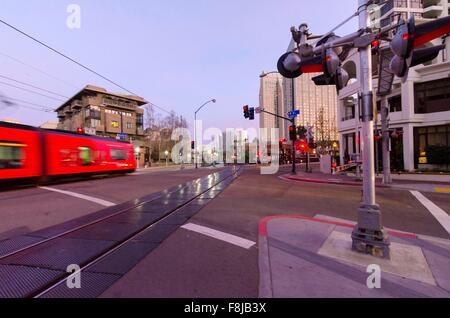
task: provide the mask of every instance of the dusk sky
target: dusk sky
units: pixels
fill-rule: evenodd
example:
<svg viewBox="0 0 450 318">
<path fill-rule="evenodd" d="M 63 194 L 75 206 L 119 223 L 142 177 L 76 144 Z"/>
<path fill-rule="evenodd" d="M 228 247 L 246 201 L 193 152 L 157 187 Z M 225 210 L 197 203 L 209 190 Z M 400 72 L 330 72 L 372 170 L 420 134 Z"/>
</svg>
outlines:
<svg viewBox="0 0 450 318">
<path fill-rule="evenodd" d="M 192 127 L 193 111 L 208 99 L 216 98 L 219 103 L 208 105 L 198 117 L 205 120 L 204 126 L 223 129 L 230 127 L 258 127 L 258 119 L 251 123 L 242 117 L 242 106 L 247 104 L 258 106 L 259 76 L 262 71 L 274 71 L 280 55 L 285 52 L 290 40 L 290 26 L 306 22 L 314 34 L 324 33 L 352 14 L 357 8 L 357 0 L 334 1 L 330 0 L 314 1 L 306 0 L 192 0 L 188 1 L 136 0 L 68 0 L 1 0 L 1 11 L 0 18 L 99 72 L 155 104 L 184 116 Z M 37 86 L 65 96 L 71 96 L 87 84 L 101 86 L 113 92 L 122 92 L 118 88 L 41 46 L 0 23 L 0 95 L 52 108 L 58 107 L 63 102 L 23 91 L 5 84 L 30 88 L 4 78 L 6 77 Z M 0 105 L 0 119 L 11 118 L 26 124 L 39 125 L 48 120 L 56 119 L 56 113 L 31 110 L 19 105 L 36 106 L 15 101 L 16 106 Z M 69 29 L 65 23 L 69 15 L 66 11 L 69 4 L 78 4 L 81 9 L 81 29 Z M 343 35 L 355 31 L 357 23 L 356 18 L 336 33 Z M 59 99 L 63 97 L 31 89 Z"/>
</svg>

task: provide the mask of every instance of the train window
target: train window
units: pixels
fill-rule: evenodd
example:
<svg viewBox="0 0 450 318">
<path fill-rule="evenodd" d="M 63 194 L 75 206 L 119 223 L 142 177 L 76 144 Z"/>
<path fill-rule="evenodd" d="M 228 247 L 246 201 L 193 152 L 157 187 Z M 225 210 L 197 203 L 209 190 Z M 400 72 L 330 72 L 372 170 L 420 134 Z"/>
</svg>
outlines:
<svg viewBox="0 0 450 318">
<path fill-rule="evenodd" d="M 127 150 L 119 149 L 111 149 L 111 156 L 112 160 L 128 160 L 128 154 Z"/>
<path fill-rule="evenodd" d="M 81 161 L 81 165 L 86 166 L 91 165 L 92 161 L 92 152 L 90 148 L 86 147 L 79 147 L 79 157 Z"/>
<path fill-rule="evenodd" d="M 0 142 L 0 169 L 19 169 L 23 167 L 24 163 L 23 164 L 24 154 L 24 149 L 25 145 L 24 144 L 8 142 Z"/>
</svg>

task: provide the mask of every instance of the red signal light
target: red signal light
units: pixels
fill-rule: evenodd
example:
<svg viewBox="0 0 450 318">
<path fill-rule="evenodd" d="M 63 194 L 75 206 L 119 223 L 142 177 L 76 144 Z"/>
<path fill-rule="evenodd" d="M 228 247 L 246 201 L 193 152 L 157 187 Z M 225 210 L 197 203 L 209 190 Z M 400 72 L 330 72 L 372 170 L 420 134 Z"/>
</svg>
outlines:
<svg viewBox="0 0 450 318">
<path fill-rule="evenodd" d="M 379 47 L 380 43 L 380 41 L 378 40 L 374 40 L 372 43 L 372 47 Z"/>
<path fill-rule="evenodd" d="M 76 132 L 80 134 L 84 134 L 84 129 L 82 128 L 77 128 Z"/>
</svg>

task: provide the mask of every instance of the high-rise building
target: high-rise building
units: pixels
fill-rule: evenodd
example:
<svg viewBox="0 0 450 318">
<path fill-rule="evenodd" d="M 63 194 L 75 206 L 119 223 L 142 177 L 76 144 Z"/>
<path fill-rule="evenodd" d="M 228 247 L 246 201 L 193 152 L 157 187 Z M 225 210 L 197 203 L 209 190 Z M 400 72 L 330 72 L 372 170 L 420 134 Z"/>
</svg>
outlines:
<svg viewBox="0 0 450 318">
<path fill-rule="evenodd" d="M 316 141 L 333 141 L 337 140 L 336 106 L 337 98 L 336 90 L 335 86 L 316 86 L 312 80 L 314 76 L 321 75 L 318 73 L 306 73 L 294 80 L 290 79 L 284 79 L 283 83 L 284 91 L 284 103 L 285 107 L 288 111 L 293 109 L 292 104 L 294 108 L 300 110 L 300 114 L 296 119 L 296 126 L 313 126 L 313 129 Z M 292 91 L 293 82 L 294 84 L 294 95 Z"/>
<path fill-rule="evenodd" d="M 260 92 L 259 96 L 260 100 L 259 106 L 265 110 L 274 114 L 286 116 L 283 100 L 283 78 L 280 74 L 275 72 L 265 73 L 263 72 L 260 77 Z M 280 129 L 280 138 L 285 138 L 284 124 L 284 120 L 266 113 L 260 113 L 260 128 L 276 128 Z"/>
<path fill-rule="evenodd" d="M 426 169 L 436 167 L 430 164 L 426 150 L 432 145 L 450 146 L 450 81 L 449 77 L 450 69 L 450 36 L 444 40 L 440 39 L 433 40 L 434 45 L 446 43 L 446 49 L 442 51 L 436 59 L 430 62 L 411 68 L 407 79 L 403 84 L 400 79 L 395 78 L 391 94 L 387 96 L 390 111 L 389 120 L 391 135 L 391 167 L 395 170 L 402 170 L 413 171 L 417 169 Z M 358 79 L 360 70 L 359 63 L 359 56 L 357 50 L 352 50 L 343 65 L 349 74 L 351 79 L 349 85 L 340 91 L 338 98 L 338 128 L 339 132 L 341 161 L 345 161 L 360 153 L 360 144 L 361 124 L 359 120 L 358 93 L 360 89 Z M 390 0 L 381 10 L 381 27 L 396 24 L 399 17 L 405 19 L 414 16 L 417 24 L 423 23 L 449 14 L 449 0 Z M 376 92 L 378 82 L 377 61 L 374 55 L 373 64 L 374 92 Z M 377 132 L 381 127 L 379 114 L 375 122 L 375 128 Z M 379 156 L 381 156 L 381 141 L 378 141 Z"/>
<path fill-rule="evenodd" d="M 319 74 L 304 74 L 295 80 L 284 78 L 278 73 L 271 72 L 261 74 L 260 102 L 260 106 L 266 110 L 281 116 L 287 117 L 287 113 L 294 109 L 300 110 L 300 114 L 296 119 L 296 125 L 301 126 L 313 126 L 316 141 L 337 140 L 336 111 L 336 90 L 334 86 L 316 86 L 311 78 Z M 280 138 L 289 138 L 288 128 L 291 124 L 286 120 L 262 113 L 260 117 L 260 128 L 280 128 Z"/>
</svg>

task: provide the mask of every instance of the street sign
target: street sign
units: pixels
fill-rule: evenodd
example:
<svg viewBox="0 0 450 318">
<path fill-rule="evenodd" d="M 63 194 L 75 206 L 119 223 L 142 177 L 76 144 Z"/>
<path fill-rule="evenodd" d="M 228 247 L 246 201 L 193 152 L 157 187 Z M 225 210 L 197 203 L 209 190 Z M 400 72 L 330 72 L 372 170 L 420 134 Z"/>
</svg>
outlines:
<svg viewBox="0 0 450 318">
<path fill-rule="evenodd" d="M 300 110 L 295 110 L 288 112 L 288 117 L 292 119 L 293 118 L 295 118 L 300 115 Z"/>
<path fill-rule="evenodd" d="M 127 139 L 129 137 L 128 134 L 117 134 L 117 135 L 116 139 L 120 140 Z"/>
<path fill-rule="evenodd" d="M 261 107 L 256 107 L 255 110 L 256 113 L 259 114 L 261 113 Z"/>
</svg>

